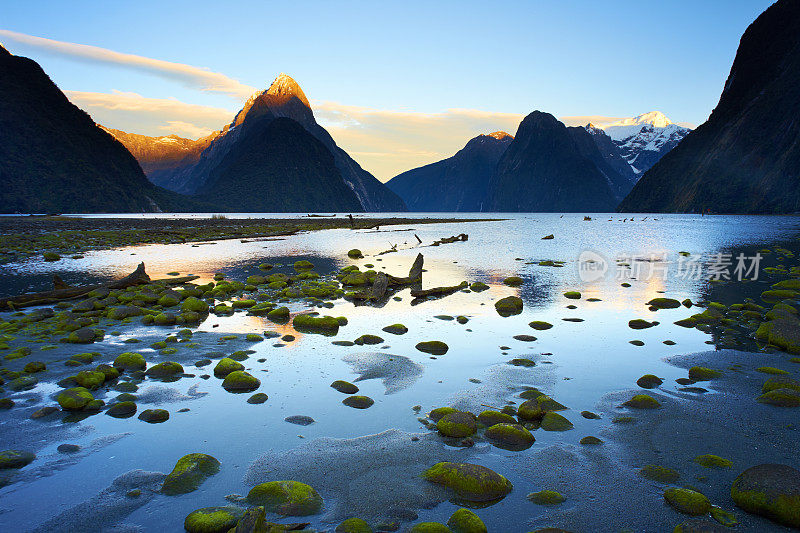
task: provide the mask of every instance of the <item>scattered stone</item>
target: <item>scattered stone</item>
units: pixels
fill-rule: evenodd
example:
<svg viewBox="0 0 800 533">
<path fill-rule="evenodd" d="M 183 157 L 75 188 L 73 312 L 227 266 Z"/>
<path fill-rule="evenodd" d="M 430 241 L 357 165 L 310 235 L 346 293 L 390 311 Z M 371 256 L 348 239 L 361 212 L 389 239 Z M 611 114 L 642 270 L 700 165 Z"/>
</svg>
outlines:
<svg viewBox="0 0 800 533">
<path fill-rule="evenodd" d="M 235 528 L 238 522 L 244 514 L 244 510 L 238 507 L 230 506 L 223 507 L 212 507 L 202 508 L 194 511 L 187 516 L 184 521 L 184 528 L 189 533 L 225 533 L 229 530 Z"/>
<path fill-rule="evenodd" d="M 639 475 L 645 478 L 662 483 L 675 483 L 680 479 L 680 475 L 676 470 L 658 465 L 649 464 L 639 470 Z"/>
<path fill-rule="evenodd" d="M 637 330 L 650 328 L 656 326 L 659 322 L 651 322 L 641 319 L 634 319 L 630 320 L 628 324 L 631 329 L 635 329 Z"/>
<path fill-rule="evenodd" d="M 592 436 L 587 436 L 582 438 L 582 439 L 578 442 L 583 445 L 588 445 L 592 446 L 597 445 L 601 445 L 605 442 L 600 439 L 596 437 Z"/>
<path fill-rule="evenodd" d="M 490 469 L 479 465 L 464 463 L 440 462 L 423 473 L 423 477 L 431 482 L 443 485 L 451 489 L 462 499 L 473 502 L 485 502 L 497 500 L 503 497 L 513 490 L 513 485 L 504 477 Z"/>
<path fill-rule="evenodd" d="M 222 386 L 226 391 L 236 393 L 251 392 L 260 387 L 261 382 L 256 378 L 247 372 L 240 370 L 229 373 L 223 380 Z"/>
<path fill-rule="evenodd" d="M 268 399 L 268 395 L 264 393 L 257 393 L 249 397 L 247 401 L 248 404 L 261 404 L 265 403 Z"/>
<path fill-rule="evenodd" d="M 314 423 L 316 421 L 312 417 L 303 415 L 293 415 L 283 419 L 287 422 L 298 425 L 303 426 L 307 426 Z"/>
<path fill-rule="evenodd" d="M 426 341 L 416 344 L 416 349 L 422 352 L 427 353 L 434 355 L 441 355 L 446 354 L 449 349 L 448 345 L 441 341 L 437 341 Z"/>
<path fill-rule="evenodd" d="M 349 396 L 342 401 L 343 404 L 349 407 L 360 409 L 366 409 L 370 407 L 374 404 L 374 400 L 367 396 L 357 395 L 352 395 L 354 396 Z"/>
<path fill-rule="evenodd" d="M 111 406 L 106 412 L 106 414 L 115 418 L 128 418 L 134 415 L 137 410 L 137 406 L 135 402 L 131 401 L 121 401 Z"/>
<path fill-rule="evenodd" d="M 483 521 L 473 512 L 465 508 L 460 508 L 452 514 L 447 523 L 447 525 L 453 533 L 487 533 L 487 528 Z"/>
<path fill-rule="evenodd" d="M 26 451 L 10 450 L 7 450 L 0 452 L 0 470 L 7 469 L 19 469 L 31 463 L 36 458 L 35 454 Z"/>
<path fill-rule="evenodd" d="M 73 444 L 63 443 L 65 444 L 60 444 L 57 448 L 57 452 L 67 454 L 74 453 L 80 451 L 81 447 L 77 445 Z"/>
<path fill-rule="evenodd" d="M 86 407 L 94 398 L 90 391 L 83 387 L 73 387 L 63 391 L 55 398 L 63 410 L 80 410 Z"/>
<path fill-rule="evenodd" d="M 352 341 L 357 345 L 374 345 L 383 343 L 384 339 L 376 335 L 365 334 Z"/>
<path fill-rule="evenodd" d="M 360 390 L 357 386 L 349 382 L 341 380 L 335 380 L 330 386 L 334 389 L 344 394 L 355 394 Z"/>
<path fill-rule="evenodd" d="M 508 296 L 495 302 L 495 307 L 498 314 L 504 317 L 520 314 L 523 309 L 523 302 L 521 298 L 514 296 Z"/>
<path fill-rule="evenodd" d="M 681 513 L 696 516 L 706 515 L 711 509 L 711 505 L 707 497 L 696 491 L 690 489 L 673 487 L 668 489 L 664 492 L 664 497 L 668 504 Z"/>
<path fill-rule="evenodd" d="M 731 497 L 737 506 L 748 512 L 766 517 L 778 523 L 789 527 L 800 528 L 800 471 L 788 465 L 776 464 L 762 464 L 750 468 L 741 473 L 732 484 Z"/>
<path fill-rule="evenodd" d="M 446 414 L 437 421 L 436 426 L 439 432 L 445 436 L 455 438 L 461 438 L 468 437 L 475 434 L 477 430 L 477 419 L 472 413 L 461 411 L 454 411 Z"/>
<path fill-rule="evenodd" d="M 485 435 L 488 439 L 507 447 L 520 448 L 526 448 L 531 446 L 535 441 L 534 435 L 521 425 L 514 423 L 498 423 L 486 428 Z"/>
<path fill-rule="evenodd" d="M 706 454 L 697 456 L 693 460 L 694 462 L 704 467 L 709 468 L 729 468 L 732 466 L 732 462 L 730 460 L 711 454 Z"/>
<path fill-rule="evenodd" d="M 573 424 L 567 419 L 558 413 L 552 412 L 546 412 L 541 421 L 541 429 L 548 431 L 565 431 L 573 429 Z"/>
<path fill-rule="evenodd" d="M 252 488 L 247 496 L 248 503 L 265 507 L 266 511 L 288 516 L 306 516 L 319 513 L 322 508 L 323 500 L 314 488 L 306 484 L 295 481 L 273 481 L 267 483 L 263 483 Z"/>
<path fill-rule="evenodd" d="M 660 407 L 660 403 L 654 398 L 646 394 L 638 394 L 622 404 L 624 406 L 635 409 L 656 409 Z"/>
<path fill-rule="evenodd" d="M 694 381 L 708 381 L 716 378 L 720 376 L 721 372 L 706 367 L 698 366 L 694 366 L 689 369 L 689 378 Z"/>
<path fill-rule="evenodd" d="M 553 325 L 547 322 L 543 321 L 533 321 L 529 323 L 529 326 L 534 329 L 540 331 L 549 329 L 553 327 Z"/>
<path fill-rule="evenodd" d="M 147 409 L 140 414 L 138 418 L 143 421 L 150 423 L 163 423 L 169 419 L 169 411 L 162 409 Z"/>
<path fill-rule="evenodd" d="M 206 478 L 215 474 L 219 471 L 220 463 L 217 459 L 209 455 L 198 453 L 191 453 L 179 459 L 172 471 L 167 476 L 161 488 L 161 492 L 167 495 L 174 495 L 185 494 L 194 491 L 204 482 Z"/>
<path fill-rule="evenodd" d="M 528 500 L 539 505 L 556 505 L 564 502 L 566 498 L 558 492 L 550 490 L 543 490 L 538 492 L 530 493 L 526 496 Z"/>
<path fill-rule="evenodd" d="M 648 389 L 653 389 L 663 384 L 663 380 L 654 375 L 650 374 L 646 374 L 641 377 L 637 380 L 637 385 L 643 388 Z"/>
<path fill-rule="evenodd" d="M 537 340 L 537 337 L 529 335 L 523 334 L 519 334 L 521 335 L 517 335 L 513 336 L 514 339 L 519 341 L 526 342 L 532 342 Z"/>
</svg>

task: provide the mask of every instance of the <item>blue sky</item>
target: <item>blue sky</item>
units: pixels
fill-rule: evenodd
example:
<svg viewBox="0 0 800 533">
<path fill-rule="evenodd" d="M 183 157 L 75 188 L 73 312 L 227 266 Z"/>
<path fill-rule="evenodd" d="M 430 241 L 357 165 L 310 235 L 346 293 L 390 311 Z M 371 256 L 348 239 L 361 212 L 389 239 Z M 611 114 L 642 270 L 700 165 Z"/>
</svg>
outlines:
<svg viewBox="0 0 800 533">
<path fill-rule="evenodd" d="M 486 128 L 513 130 L 520 117 L 537 108 L 560 117 L 627 117 L 658 109 L 676 122 L 702 123 L 716 104 L 743 30 L 772 2 L 757 0 L 656 2 L 627 1 L 473 2 L 148 2 L 16 2 L 4 4 L 0 40 L 13 53 L 34 58 L 69 97 L 104 125 L 152 135 L 173 133 L 192 137 L 222 126 L 241 105 L 248 90 L 264 89 L 280 71 L 290 73 L 303 87 L 323 125 L 370 170 L 384 180 L 400 170 L 446 157 Z M 208 70 L 240 83 L 240 91 L 212 90 L 181 78 L 182 73 L 166 76 L 145 65 L 86 58 L 67 49 L 25 41 L 18 34 L 83 45 Z M 127 104 L 114 106 L 113 98 L 123 99 Z"/>
</svg>

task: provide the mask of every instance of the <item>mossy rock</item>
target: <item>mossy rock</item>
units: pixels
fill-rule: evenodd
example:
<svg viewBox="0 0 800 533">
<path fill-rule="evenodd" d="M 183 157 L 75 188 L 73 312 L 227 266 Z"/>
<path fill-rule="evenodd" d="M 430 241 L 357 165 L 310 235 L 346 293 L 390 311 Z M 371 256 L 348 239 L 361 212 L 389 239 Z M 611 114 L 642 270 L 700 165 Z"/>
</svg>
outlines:
<svg viewBox="0 0 800 533">
<path fill-rule="evenodd" d="M 264 337 L 260 335 L 252 333 L 250 333 L 246 335 L 245 339 L 250 342 L 259 342 L 264 341 Z"/>
<path fill-rule="evenodd" d="M 268 395 L 264 393 L 257 393 L 249 397 L 247 401 L 248 404 L 261 404 L 265 403 L 268 399 Z"/>
<path fill-rule="evenodd" d="M 462 438 L 470 436 L 477 432 L 477 419 L 472 413 L 460 411 L 455 411 L 446 414 L 438 420 L 436 426 L 438 431 L 445 436 L 455 438 Z"/>
<path fill-rule="evenodd" d="M 176 375 L 183 374 L 184 370 L 183 368 L 179 363 L 171 361 L 163 362 L 150 367 L 145 373 L 146 376 L 156 379 L 167 379 L 174 378 Z"/>
<path fill-rule="evenodd" d="M 523 311 L 523 302 L 521 298 L 514 296 L 508 296 L 495 302 L 495 309 L 500 316 L 506 317 L 519 314 Z"/>
<path fill-rule="evenodd" d="M 144 370 L 146 366 L 145 358 L 141 354 L 134 352 L 124 352 L 117 357 L 113 362 L 113 366 L 124 371 L 129 371 Z"/>
<path fill-rule="evenodd" d="M 646 394 L 639 394 L 634 396 L 630 399 L 622 404 L 624 406 L 635 409 L 655 409 L 660 408 L 661 404 L 654 398 Z"/>
<path fill-rule="evenodd" d="M 147 409 L 139 415 L 138 419 L 144 421 L 148 423 L 163 423 L 169 419 L 169 411 L 162 409 Z"/>
<path fill-rule="evenodd" d="M 460 508 L 452 514 L 448 520 L 447 525 L 453 533 L 487 533 L 487 528 L 483 521 L 473 512 L 471 510 L 464 508 Z"/>
<path fill-rule="evenodd" d="M 110 365 L 105 364 L 101 364 L 96 367 L 95 371 L 103 373 L 105 377 L 105 381 L 112 381 L 118 378 L 120 374 L 119 370 Z"/>
<path fill-rule="evenodd" d="M 342 380 L 337 380 L 331 383 L 330 387 L 344 394 L 355 394 L 360 390 L 357 386 L 349 382 Z"/>
<path fill-rule="evenodd" d="M 415 347 L 419 351 L 433 355 L 442 355 L 446 354 L 449 349 L 448 345 L 441 341 L 432 340 L 434 341 L 425 341 L 417 343 Z"/>
<path fill-rule="evenodd" d="M 657 387 L 663 384 L 663 380 L 652 374 L 647 374 L 640 377 L 637 381 L 637 385 L 643 388 L 648 389 L 652 389 Z"/>
<path fill-rule="evenodd" d="M 529 323 L 529 325 L 533 329 L 541 331 L 549 329 L 553 327 L 553 325 L 547 322 L 543 321 L 533 321 Z"/>
<path fill-rule="evenodd" d="M 731 497 L 737 506 L 751 513 L 766 517 L 778 523 L 789 527 L 800 528 L 800 471 L 788 465 L 774 464 L 762 464 L 750 468 L 741 473 L 734 481 L 731 488 Z"/>
<path fill-rule="evenodd" d="M 381 330 L 391 334 L 398 335 L 402 335 L 408 332 L 408 328 L 402 324 L 398 323 L 394 324 L 382 328 Z"/>
<path fill-rule="evenodd" d="M 372 529 L 367 522 L 362 519 L 353 517 L 345 520 L 336 527 L 334 531 L 336 533 L 373 533 Z"/>
<path fill-rule="evenodd" d="M 194 491 L 204 482 L 206 478 L 215 474 L 219 471 L 220 463 L 217 459 L 209 455 L 200 453 L 191 453 L 179 459 L 172 471 L 166 477 L 161 488 L 161 492 L 167 495 L 172 495 L 185 494 Z"/>
<path fill-rule="evenodd" d="M 800 381 L 794 379 L 786 376 L 777 376 L 769 379 L 762 385 L 762 393 L 766 393 L 778 389 L 786 389 L 793 390 L 800 394 Z"/>
<path fill-rule="evenodd" d="M 354 259 L 359 259 L 364 257 L 361 251 L 362 250 L 357 249 L 353 249 L 349 250 L 347 254 L 349 258 Z"/>
<path fill-rule="evenodd" d="M 725 510 L 719 507 L 713 506 L 710 512 L 712 518 L 724 526 L 729 528 L 737 526 L 739 522 L 734 513 Z"/>
<path fill-rule="evenodd" d="M 541 420 L 547 412 L 558 411 L 567 409 L 567 407 L 548 396 L 543 394 L 536 394 L 535 397 L 523 403 L 519 406 L 517 414 L 521 420 L 532 421 Z M 541 391 L 534 391 L 538 393 Z"/>
<path fill-rule="evenodd" d="M 289 322 L 290 312 L 288 307 L 282 306 L 284 307 L 279 307 L 272 310 L 267 313 L 267 317 L 270 321 L 281 324 Z"/>
<path fill-rule="evenodd" d="M 512 276 L 505 278 L 503 281 L 504 284 L 511 287 L 517 287 L 521 286 L 524 282 L 523 278 L 516 276 Z"/>
<path fill-rule="evenodd" d="M 306 314 L 295 315 L 293 321 L 293 325 L 297 331 L 308 333 L 319 333 L 327 335 L 334 335 L 338 332 L 340 325 L 339 321 L 336 317 L 327 316 L 319 317 Z"/>
<path fill-rule="evenodd" d="M 24 451 L 12 450 L 7 450 L 0 452 L 0 470 L 5 469 L 19 469 L 31 463 L 37 457 L 33 453 Z"/>
<path fill-rule="evenodd" d="M 663 297 L 659 297 L 651 300 L 647 303 L 648 306 L 653 307 L 657 309 L 673 309 L 681 307 L 681 302 L 675 299 Z"/>
<path fill-rule="evenodd" d="M 765 366 L 756 368 L 756 371 L 767 374 L 774 375 L 788 375 L 789 372 L 773 367 Z"/>
<path fill-rule="evenodd" d="M 534 436 L 525 428 L 521 425 L 513 423 L 497 423 L 486 429 L 485 436 L 494 442 L 506 447 L 514 449 L 522 449 L 530 447 L 535 441 Z"/>
<path fill-rule="evenodd" d="M 541 429 L 548 431 L 567 431 L 573 429 L 573 424 L 563 416 L 554 412 L 546 412 L 542 418 L 540 424 Z"/>
<path fill-rule="evenodd" d="M 352 395 L 354 396 L 349 396 L 343 400 L 342 399 L 342 404 L 346 405 L 346 406 L 358 409 L 366 409 L 370 407 L 374 404 L 374 400 L 368 396 L 358 395 Z"/>
<path fill-rule="evenodd" d="M 542 491 L 530 493 L 526 496 L 528 500 L 539 505 L 555 505 L 565 502 L 566 498 L 556 491 L 548 490 L 542 490 Z"/>
<path fill-rule="evenodd" d="M 226 533 L 235 527 L 244 514 L 244 510 L 238 507 L 228 506 L 222 507 L 212 507 L 202 508 L 194 511 L 187 516 L 184 521 L 184 527 L 187 533 Z"/>
<path fill-rule="evenodd" d="M 578 442 L 582 445 L 594 446 L 599 445 L 601 445 L 605 442 L 600 439 L 596 437 L 592 436 L 585 436 Z"/>
<path fill-rule="evenodd" d="M 90 391 L 83 387 L 72 387 L 61 392 L 56 398 L 57 401 L 62 409 L 76 411 L 85 408 L 94 398 Z"/>
<path fill-rule="evenodd" d="M 307 260 L 298 260 L 293 264 L 293 268 L 297 271 L 301 271 L 310 270 L 314 268 L 314 264 Z"/>
<path fill-rule="evenodd" d="M 437 422 L 446 415 L 452 413 L 459 411 L 451 407 L 440 407 L 431 410 L 427 417 L 436 422 Z"/>
<path fill-rule="evenodd" d="M 482 282 L 475 282 L 471 284 L 470 284 L 469 288 L 474 292 L 482 292 L 489 289 L 490 287 L 486 284 Z"/>
<path fill-rule="evenodd" d="M 689 369 L 688 375 L 690 379 L 694 381 L 708 381 L 717 378 L 721 376 L 721 372 L 706 367 L 698 366 L 694 366 Z"/>
<path fill-rule="evenodd" d="M 507 363 L 511 365 L 529 368 L 536 366 L 535 361 L 525 358 L 514 358 Z"/>
<path fill-rule="evenodd" d="M 696 491 L 689 489 L 672 487 L 665 490 L 663 495 L 668 504 L 676 510 L 682 513 L 694 516 L 699 516 L 707 514 L 711 508 L 710 502 L 706 496 Z"/>
<path fill-rule="evenodd" d="M 423 473 L 423 477 L 429 481 L 452 489 L 458 497 L 466 501 L 477 502 L 486 502 L 498 500 L 504 497 L 513 489 L 513 485 L 506 478 L 490 469 L 479 465 L 464 463 L 440 462 L 430 468 Z"/>
<path fill-rule="evenodd" d="M 263 506 L 267 511 L 287 516 L 305 516 L 317 514 L 321 511 L 323 503 L 322 498 L 312 486 L 296 481 L 273 481 L 254 486 L 247 495 L 248 504 Z"/>
<path fill-rule="evenodd" d="M 581 298 L 582 296 L 580 292 L 578 291 L 568 291 L 564 293 L 563 292 L 563 296 L 568 299 L 574 299 L 576 300 Z"/>
<path fill-rule="evenodd" d="M 14 392 L 18 392 L 31 389 L 35 387 L 39 382 L 39 381 L 35 376 L 31 375 L 23 375 L 13 379 L 7 383 L 7 387 Z"/>
<path fill-rule="evenodd" d="M 251 392 L 257 389 L 261 384 L 259 380 L 247 372 L 241 370 L 237 370 L 230 373 L 224 378 L 222 386 L 226 391 L 236 393 Z"/>
<path fill-rule="evenodd" d="M 215 376 L 219 378 L 223 378 L 235 371 L 243 371 L 245 367 L 237 361 L 228 357 L 225 357 L 218 362 L 213 371 Z"/>
<path fill-rule="evenodd" d="M 384 339 L 376 335 L 364 334 L 359 337 L 352 342 L 357 345 L 374 345 L 379 344 L 384 342 Z"/>
<path fill-rule="evenodd" d="M 778 388 L 765 393 L 758 397 L 758 402 L 781 407 L 800 407 L 800 392 L 793 389 L 783 388 Z"/>
<path fill-rule="evenodd" d="M 729 468 L 732 466 L 732 462 L 730 460 L 711 454 L 705 454 L 694 457 L 693 461 L 698 464 L 704 467 L 709 468 Z"/>
<path fill-rule="evenodd" d="M 24 372 L 32 374 L 33 373 L 37 373 L 42 372 L 46 370 L 46 364 L 38 361 L 33 361 L 35 362 L 30 362 L 26 364 L 23 370 Z"/>
<path fill-rule="evenodd" d="M 114 404 L 106 411 L 106 414 L 115 418 L 127 418 L 131 417 L 135 414 L 137 410 L 137 404 L 133 401 L 121 401 Z"/>
<path fill-rule="evenodd" d="M 258 303 L 252 299 L 242 299 L 240 300 L 235 300 L 231 302 L 231 307 L 234 309 L 247 309 L 255 306 Z"/>
<path fill-rule="evenodd" d="M 657 465 L 650 464 L 643 467 L 638 471 L 639 475 L 647 479 L 663 483 L 676 483 L 680 478 L 680 474 L 675 470 L 670 468 Z"/>
<path fill-rule="evenodd" d="M 448 527 L 440 523 L 436 522 L 423 522 L 415 525 L 409 529 L 408 528 L 408 533 L 452 533 L 452 530 Z"/>
<path fill-rule="evenodd" d="M 486 410 L 479 414 L 477 418 L 479 422 L 488 428 L 497 424 L 516 424 L 517 422 L 515 418 L 510 415 L 494 410 Z"/>
<path fill-rule="evenodd" d="M 634 319 L 629 321 L 628 326 L 632 329 L 638 330 L 650 328 L 655 326 L 658 322 L 651 322 L 646 320 L 640 319 Z"/>
</svg>

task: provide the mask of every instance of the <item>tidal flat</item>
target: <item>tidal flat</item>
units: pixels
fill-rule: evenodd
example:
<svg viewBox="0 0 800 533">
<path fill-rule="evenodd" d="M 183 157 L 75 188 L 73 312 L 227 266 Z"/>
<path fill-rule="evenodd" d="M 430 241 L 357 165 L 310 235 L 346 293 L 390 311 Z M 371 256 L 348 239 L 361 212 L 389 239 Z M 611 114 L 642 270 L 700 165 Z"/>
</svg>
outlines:
<svg viewBox="0 0 800 533">
<path fill-rule="evenodd" d="M 317 218 L 295 217 L 291 233 L 230 236 L 248 221 L 227 218 L 225 235 L 180 241 L 114 240 L 95 246 L 83 237 L 77 256 L 45 261 L 43 240 L 31 245 L 34 252 L 7 254 L 0 298 L 53 289 L 53 274 L 70 285 L 104 285 L 132 273 L 141 262 L 153 282 L 0 312 L 0 451 L 7 450 L 0 471 L 0 529 L 26 531 L 269 531 L 660 531 L 725 530 L 735 522 L 737 531 L 790 531 L 798 508 L 756 509 L 732 498 L 731 489 L 740 474 L 760 464 L 784 465 L 783 480 L 800 466 L 796 454 L 800 351 L 797 303 L 800 292 L 800 217 L 655 215 L 647 216 L 530 214 L 469 221 L 358 217 L 359 226 L 304 226 Z M 737 255 L 760 258 L 758 268 L 737 281 L 734 271 Z M 87 217 L 66 231 L 113 231 Z M 606 263 L 603 276 L 586 275 L 586 257 Z M 729 279 L 707 279 L 730 254 Z M 420 253 L 425 260 L 419 281 L 410 275 Z M 373 295 L 380 279 L 387 280 L 385 290 Z"/>
</svg>

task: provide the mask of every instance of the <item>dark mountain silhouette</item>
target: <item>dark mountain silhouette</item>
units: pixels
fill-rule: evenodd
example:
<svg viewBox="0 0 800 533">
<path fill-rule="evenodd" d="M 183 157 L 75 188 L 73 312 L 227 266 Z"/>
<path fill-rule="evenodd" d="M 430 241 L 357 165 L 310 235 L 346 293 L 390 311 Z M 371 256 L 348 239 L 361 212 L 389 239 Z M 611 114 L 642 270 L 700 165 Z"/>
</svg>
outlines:
<svg viewBox="0 0 800 533">
<path fill-rule="evenodd" d="M 800 2 L 793 0 L 779 0 L 758 17 L 745 31 L 718 104 L 706 122 L 690 133 L 644 175 L 617 210 L 628 212 L 695 212 L 703 210 L 732 213 L 786 213 L 800 210 Z"/>
<path fill-rule="evenodd" d="M 535 110 L 522 121 L 512 142 L 501 158 L 490 181 L 488 210 L 504 212 L 600 212 L 613 210 L 618 201 L 607 176 L 603 175 L 593 160 L 582 153 L 587 147 L 578 145 L 567 127 L 550 114 Z"/>
<path fill-rule="evenodd" d="M 72 104 L 34 60 L 13 55 L 0 45 L 0 212 L 55 213 L 172 211 L 197 207 L 192 201 L 158 187 L 149 182 L 136 160 L 118 141 L 97 126 L 87 114 Z"/>
<path fill-rule="evenodd" d="M 402 200 L 368 172 L 362 169 L 345 151 L 338 147 L 328 132 L 317 124 L 307 98 L 297 83 L 288 75 L 280 74 L 266 91 L 253 95 L 228 126 L 202 141 L 207 143 L 198 155 L 195 144 L 185 158 L 175 166 L 158 158 L 146 158 L 148 166 L 171 167 L 166 171 L 154 170 L 151 179 L 174 191 L 186 194 L 208 193 L 207 184 L 213 176 L 219 173 L 218 168 L 231 150 L 240 151 L 236 147 L 240 142 L 256 150 L 262 149 L 247 139 L 251 131 L 264 132 L 263 124 L 282 117 L 292 119 L 318 140 L 331 154 L 339 173 L 337 179 L 342 180 L 358 199 L 361 208 L 353 208 L 354 211 L 405 211 L 406 207 Z M 307 210 L 325 211 L 335 210 L 332 206 L 350 203 L 345 197 L 311 207 Z M 303 161 L 304 154 L 298 150 L 289 150 L 297 159 L 297 167 L 322 168 L 321 162 Z M 254 157 L 250 161 L 259 161 L 264 164 L 278 161 L 278 157 L 265 159 Z M 134 153 L 144 154 L 147 150 L 133 146 L 132 141 L 129 145 Z M 174 152 L 165 151 L 162 158 L 174 160 Z M 274 170 L 266 167 L 263 172 L 270 174 Z M 124 136 L 119 136 L 121 142 L 129 143 Z M 298 191 L 298 196 L 310 191 Z M 333 178 L 326 174 L 325 178 Z"/>
<path fill-rule="evenodd" d="M 618 149 L 604 132 L 590 132 L 586 127 L 568 127 L 567 129 L 575 143 L 581 156 L 590 160 L 606 179 L 617 201 L 621 201 L 630 191 L 635 183 L 636 177 L 631 167 L 622 157 Z M 602 146 L 604 150 L 600 151 Z"/>
<path fill-rule="evenodd" d="M 480 135 L 472 139 L 456 154 L 446 159 L 401 173 L 386 183 L 388 187 L 402 198 L 411 211 L 477 212 L 482 210 L 487 203 L 489 181 L 500 158 L 514 138 L 505 132 L 495 132 L 488 135 Z"/>
</svg>

